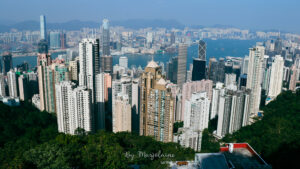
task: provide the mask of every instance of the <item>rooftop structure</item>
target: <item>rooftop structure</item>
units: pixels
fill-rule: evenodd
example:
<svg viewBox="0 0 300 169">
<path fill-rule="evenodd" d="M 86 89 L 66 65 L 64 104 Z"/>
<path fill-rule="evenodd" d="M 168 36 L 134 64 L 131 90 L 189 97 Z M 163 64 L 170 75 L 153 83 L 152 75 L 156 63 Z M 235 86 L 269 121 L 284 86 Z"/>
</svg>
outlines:
<svg viewBox="0 0 300 169">
<path fill-rule="evenodd" d="M 195 154 L 195 161 L 185 161 L 171 162 L 169 166 L 173 169 L 229 169 L 271 169 L 272 167 L 265 162 L 248 143 L 230 143 L 225 145 L 227 147 L 221 147 L 219 153 L 199 153 Z"/>
</svg>

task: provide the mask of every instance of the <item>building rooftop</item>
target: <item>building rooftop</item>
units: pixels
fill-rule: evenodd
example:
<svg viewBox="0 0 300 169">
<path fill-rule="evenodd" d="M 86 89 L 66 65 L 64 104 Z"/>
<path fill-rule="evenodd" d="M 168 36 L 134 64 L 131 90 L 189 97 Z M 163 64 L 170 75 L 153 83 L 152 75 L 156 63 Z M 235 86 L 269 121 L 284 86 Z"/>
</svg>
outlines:
<svg viewBox="0 0 300 169">
<path fill-rule="evenodd" d="M 255 151 L 248 143 L 235 143 L 231 144 L 226 144 L 226 147 L 221 147 L 219 153 L 199 153 L 195 154 L 195 161 L 175 162 L 171 162 L 169 166 L 173 169 L 229 169 L 271 169 L 272 167 L 265 162 Z"/>
<path fill-rule="evenodd" d="M 146 67 L 155 68 L 159 67 L 157 63 L 155 61 L 151 60 L 147 65 Z"/>
</svg>

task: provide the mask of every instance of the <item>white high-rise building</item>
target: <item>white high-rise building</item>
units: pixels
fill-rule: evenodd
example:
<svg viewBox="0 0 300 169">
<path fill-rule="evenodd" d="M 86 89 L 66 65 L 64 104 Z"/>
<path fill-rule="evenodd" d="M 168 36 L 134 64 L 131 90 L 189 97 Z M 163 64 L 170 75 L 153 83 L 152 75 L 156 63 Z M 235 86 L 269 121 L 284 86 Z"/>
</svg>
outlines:
<svg viewBox="0 0 300 169">
<path fill-rule="evenodd" d="M 79 85 L 81 86 L 85 86 L 92 91 L 92 103 L 94 103 L 95 91 L 95 84 L 94 80 L 96 75 L 100 73 L 100 67 L 99 46 L 99 40 L 97 39 L 83 39 L 79 44 L 79 65 L 80 63 L 79 69 L 80 67 L 79 74 Z"/>
<path fill-rule="evenodd" d="M 119 64 L 121 67 L 128 68 L 128 58 L 124 56 L 121 56 L 119 59 Z"/>
<path fill-rule="evenodd" d="M 237 91 L 230 90 L 226 90 L 226 93 L 223 93 L 220 95 L 218 109 L 218 119 L 217 132 L 216 134 L 220 137 L 224 137 L 226 134 L 231 133 L 238 130 L 243 126 L 247 125 L 248 121 L 248 109 L 250 92 L 249 90 Z"/>
<path fill-rule="evenodd" d="M 249 57 L 250 56 L 245 56 L 243 60 L 242 67 L 241 75 L 242 74 L 247 74 L 248 72 Z"/>
<path fill-rule="evenodd" d="M 271 74 L 270 78 L 269 89 L 268 96 L 271 98 L 275 98 L 281 93 L 283 80 L 283 72 L 284 62 L 283 58 L 279 55 L 276 55 L 275 58 L 274 62 L 272 63 Z"/>
<path fill-rule="evenodd" d="M 218 82 L 217 81 L 215 89 L 214 87 L 213 89 L 213 93 L 212 98 L 211 108 L 210 119 L 211 119 L 215 118 L 218 114 L 219 102 L 220 95 L 223 95 L 225 91 L 224 86 L 224 84 L 220 82 Z"/>
<path fill-rule="evenodd" d="M 225 74 L 225 85 L 226 87 L 232 85 L 236 85 L 236 74 L 232 73 L 230 74 Z"/>
<path fill-rule="evenodd" d="M 73 93 L 73 89 L 75 86 L 76 85 L 70 82 L 63 82 L 59 84 L 56 84 L 55 86 L 56 90 L 56 108 L 58 127 L 58 131 L 61 132 L 70 134 L 74 134 L 74 129 L 72 129 L 72 124 L 74 124 L 74 120 L 73 111 L 74 111 L 72 95 Z"/>
<path fill-rule="evenodd" d="M 17 81 L 16 74 L 14 70 L 10 70 L 7 74 L 8 82 L 9 96 L 12 97 L 18 97 Z"/>
<path fill-rule="evenodd" d="M 75 84 L 69 81 L 65 81 L 55 85 L 56 91 L 56 107 L 58 127 L 58 131 L 68 134 L 77 134 L 76 131 L 79 128 L 84 129 L 85 132 L 89 132 L 93 131 L 94 121 L 92 113 L 91 100 L 91 94 L 90 90 L 86 89 L 84 86 L 75 88 Z"/>
<path fill-rule="evenodd" d="M 138 121 L 139 107 L 139 83 L 138 79 L 131 79 L 133 78 L 127 76 L 123 76 L 120 80 L 116 80 L 112 82 L 112 106 L 113 122 L 113 126 L 116 119 L 114 119 L 116 111 L 116 107 L 115 109 L 116 104 L 115 102 L 118 95 L 119 94 L 125 95 L 128 97 L 128 101 L 132 108 L 132 119 L 136 119 L 132 121 L 132 130 L 138 132 L 139 120 Z"/>
<path fill-rule="evenodd" d="M 186 100 L 185 114 L 184 123 L 184 127 L 179 129 L 179 132 L 183 133 L 178 135 L 179 136 L 178 140 L 181 145 L 185 147 L 189 147 L 195 150 L 196 151 L 200 151 L 201 149 L 202 135 L 203 130 L 208 127 L 209 117 L 210 101 L 208 97 L 206 92 L 200 92 L 196 93 L 193 93 L 191 98 L 188 100 Z"/>
<path fill-rule="evenodd" d="M 96 128 L 99 129 L 105 129 L 105 73 L 101 73 L 96 75 L 96 102 L 95 102 L 97 110 L 94 115 L 95 115 Z"/>
<path fill-rule="evenodd" d="M 29 91 L 27 84 L 27 77 L 24 77 L 24 75 L 20 75 L 18 78 L 18 84 L 19 92 L 20 100 L 23 101 L 28 99 L 28 89 Z"/>
<path fill-rule="evenodd" d="M 185 106 L 186 112 L 184 122 L 184 128 L 191 128 L 194 130 L 199 130 L 201 131 L 208 127 L 209 118 L 210 100 L 209 100 L 206 92 L 201 92 L 197 93 L 193 93 L 191 99 L 186 101 L 186 108 Z"/>
<path fill-rule="evenodd" d="M 246 88 L 251 90 L 250 102 L 249 109 L 249 123 L 253 122 L 252 118 L 257 116 L 258 115 L 261 97 L 261 86 L 262 80 L 263 68 L 264 56 L 265 50 L 263 46 L 257 46 L 253 48 L 250 48 L 249 53 L 249 59 L 247 75 L 247 81 Z"/>
<path fill-rule="evenodd" d="M 119 93 L 114 102 L 115 103 L 114 107 L 113 120 L 113 132 L 117 132 L 128 131 L 130 132 L 132 128 L 131 117 L 131 105 L 129 102 L 129 100 L 128 95 L 121 93 Z"/>
<path fill-rule="evenodd" d="M 0 74 L 0 97 L 5 97 L 6 96 L 5 83 L 5 78 L 3 74 L 1 72 Z"/>
</svg>

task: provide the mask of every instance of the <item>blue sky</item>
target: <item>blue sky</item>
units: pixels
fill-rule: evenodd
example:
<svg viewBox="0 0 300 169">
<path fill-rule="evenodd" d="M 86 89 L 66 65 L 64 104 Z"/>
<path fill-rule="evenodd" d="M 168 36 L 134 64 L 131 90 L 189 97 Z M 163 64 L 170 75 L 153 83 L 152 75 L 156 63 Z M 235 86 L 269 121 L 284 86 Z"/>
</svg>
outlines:
<svg viewBox="0 0 300 169">
<path fill-rule="evenodd" d="M 300 0 L 0 0 L 0 21 L 13 21 L 38 20 L 40 14 L 45 14 L 48 22 L 62 22 L 71 20 L 96 21 L 100 21 L 105 17 L 111 20 L 144 19 L 175 19 L 184 24 L 203 25 L 208 26 L 216 24 L 230 25 L 242 28 L 271 29 L 277 29 L 291 31 L 300 32 Z"/>
</svg>

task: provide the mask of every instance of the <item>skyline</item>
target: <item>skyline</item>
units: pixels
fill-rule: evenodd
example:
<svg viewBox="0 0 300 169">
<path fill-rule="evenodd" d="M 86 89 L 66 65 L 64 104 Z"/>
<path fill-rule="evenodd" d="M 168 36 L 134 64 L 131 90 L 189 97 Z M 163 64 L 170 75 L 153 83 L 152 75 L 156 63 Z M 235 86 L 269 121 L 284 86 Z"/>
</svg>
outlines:
<svg viewBox="0 0 300 169">
<path fill-rule="evenodd" d="M 300 2 L 295 0 L 284 1 L 274 0 L 268 0 L 263 2 L 256 0 L 246 2 L 242 2 L 235 0 L 231 0 L 224 2 L 217 0 L 210 1 L 204 0 L 200 1 L 192 0 L 186 2 L 179 0 L 155 0 L 151 1 L 141 0 L 124 1 L 118 0 L 114 0 L 111 2 L 106 1 L 100 2 L 91 0 L 87 3 L 79 0 L 58 2 L 58 0 L 48 1 L 47 2 L 35 0 L 31 0 L 24 2 L 20 0 L 12 0 L 14 1 L 2 0 L 0 10 L 4 15 L 0 15 L 0 24 L 7 24 L 31 20 L 38 21 L 38 17 L 42 14 L 46 15 L 48 23 L 61 22 L 65 22 L 75 20 L 100 22 L 104 17 L 112 21 L 124 21 L 134 19 L 148 19 L 175 20 L 187 26 L 194 25 L 212 26 L 213 25 L 229 25 L 234 27 L 252 29 L 258 29 L 262 30 L 269 29 L 276 29 L 284 31 L 299 32 L 300 23 L 296 22 L 300 15 L 297 11 L 297 6 L 299 6 Z"/>
</svg>

